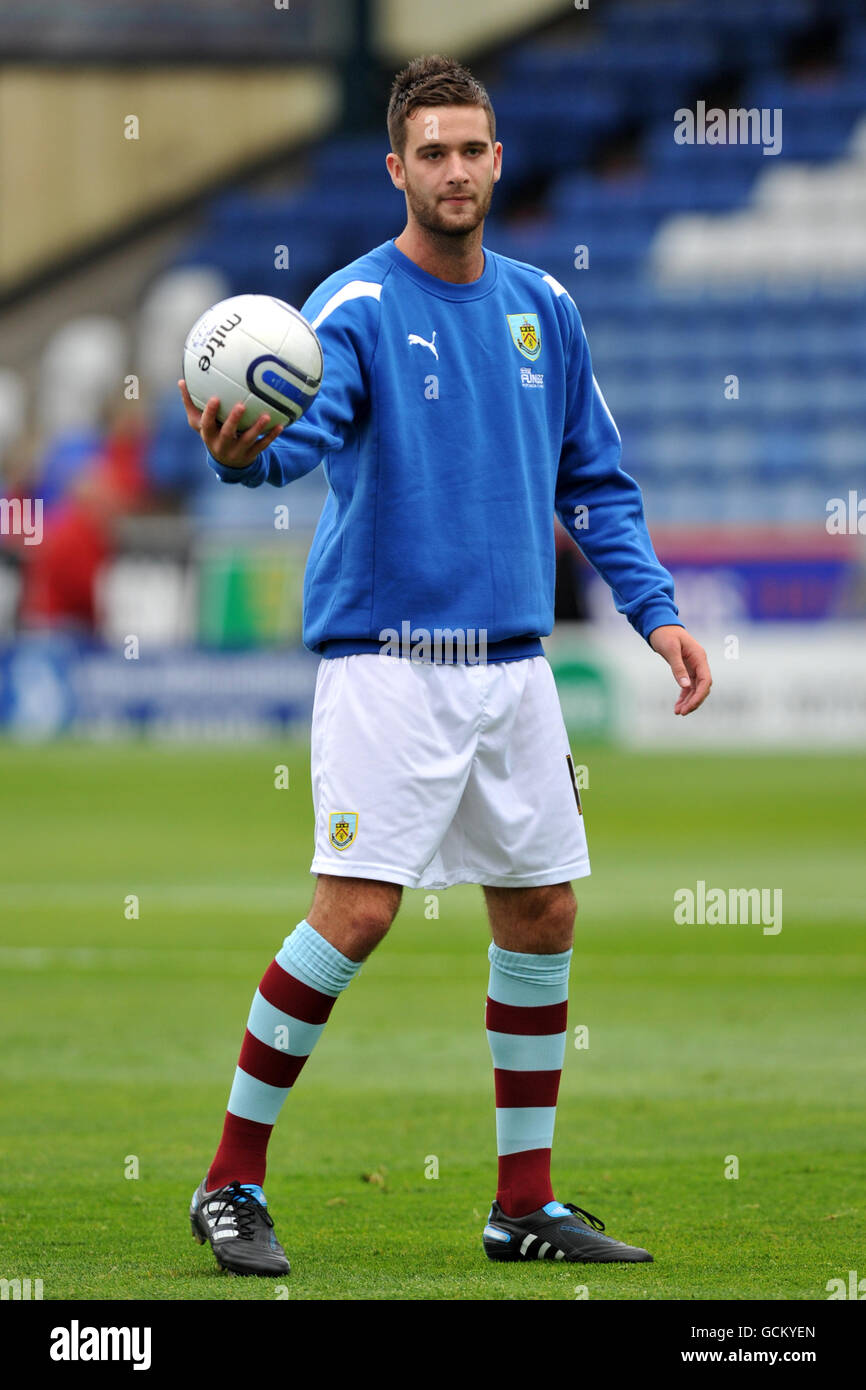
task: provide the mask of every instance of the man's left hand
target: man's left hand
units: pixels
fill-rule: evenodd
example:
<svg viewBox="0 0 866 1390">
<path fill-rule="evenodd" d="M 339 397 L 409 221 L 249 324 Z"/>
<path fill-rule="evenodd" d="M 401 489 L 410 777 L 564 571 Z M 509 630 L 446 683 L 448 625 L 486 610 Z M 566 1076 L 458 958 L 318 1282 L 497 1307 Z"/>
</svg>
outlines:
<svg viewBox="0 0 866 1390">
<path fill-rule="evenodd" d="M 705 650 L 684 628 L 674 625 L 664 625 L 653 630 L 649 637 L 649 643 L 669 664 L 681 690 L 674 708 L 674 714 L 686 715 L 701 705 L 709 693 L 712 685 L 712 679 Z"/>
</svg>

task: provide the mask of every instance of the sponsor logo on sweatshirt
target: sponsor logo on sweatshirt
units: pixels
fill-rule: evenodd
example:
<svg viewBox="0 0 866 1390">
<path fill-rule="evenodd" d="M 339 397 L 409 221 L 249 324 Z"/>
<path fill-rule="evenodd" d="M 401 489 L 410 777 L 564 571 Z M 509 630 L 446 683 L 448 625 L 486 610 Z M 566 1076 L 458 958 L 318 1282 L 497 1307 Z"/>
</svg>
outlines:
<svg viewBox="0 0 866 1390">
<path fill-rule="evenodd" d="M 523 387 L 540 388 L 544 388 L 544 377 L 542 373 L 536 373 L 531 368 L 525 367 L 520 369 L 521 384 Z"/>
</svg>

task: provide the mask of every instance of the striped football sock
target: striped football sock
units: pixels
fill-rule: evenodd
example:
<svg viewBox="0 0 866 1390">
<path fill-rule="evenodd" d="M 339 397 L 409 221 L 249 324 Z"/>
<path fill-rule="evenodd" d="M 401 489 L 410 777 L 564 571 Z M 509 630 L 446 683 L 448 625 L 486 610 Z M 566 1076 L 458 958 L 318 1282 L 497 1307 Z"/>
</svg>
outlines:
<svg viewBox="0 0 866 1390">
<path fill-rule="evenodd" d="M 287 938 L 265 974 L 254 996 L 227 1110 L 221 1142 L 207 1177 L 208 1192 L 234 1181 L 262 1185 L 265 1177 L 267 1144 L 281 1107 L 320 1035 L 339 993 L 349 984 L 362 966 L 339 952 L 304 919 Z"/>
<path fill-rule="evenodd" d="M 512 952 L 491 944 L 488 954 L 491 966 L 486 1009 L 487 1036 L 494 1064 L 498 1166 L 498 1187 L 496 1199 L 505 1214 L 518 1219 L 554 1200 L 549 1173 L 557 1098 L 566 1042 L 568 978 L 571 950 L 557 954 L 537 955 Z"/>
</svg>

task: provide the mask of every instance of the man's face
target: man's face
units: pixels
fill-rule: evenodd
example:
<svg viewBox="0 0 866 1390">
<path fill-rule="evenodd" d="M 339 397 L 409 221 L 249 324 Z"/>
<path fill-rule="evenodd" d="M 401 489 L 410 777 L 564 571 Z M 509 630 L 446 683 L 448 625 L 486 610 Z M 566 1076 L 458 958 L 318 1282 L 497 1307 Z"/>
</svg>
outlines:
<svg viewBox="0 0 866 1390">
<path fill-rule="evenodd" d="M 420 107 L 407 118 L 405 151 L 402 159 L 393 153 L 387 155 L 387 165 L 395 186 L 405 191 L 409 209 L 415 220 L 428 231 L 455 237 L 464 236 L 478 227 L 489 212 L 494 184 L 500 177 L 502 148 L 500 142 L 492 146 L 486 113 L 481 107 L 469 106 Z"/>
</svg>

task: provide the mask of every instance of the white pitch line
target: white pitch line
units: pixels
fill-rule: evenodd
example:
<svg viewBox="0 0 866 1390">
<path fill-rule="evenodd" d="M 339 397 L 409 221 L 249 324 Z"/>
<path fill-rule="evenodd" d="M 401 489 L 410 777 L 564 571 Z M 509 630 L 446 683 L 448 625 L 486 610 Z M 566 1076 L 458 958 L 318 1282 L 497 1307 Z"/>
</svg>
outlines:
<svg viewBox="0 0 866 1390">
<path fill-rule="evenodd" d="M 56 906 L 123 909 L 126 896 L 136 894 L 143 912 L 145 904 L 182 912 L 194 911 L 204 906 L 212 911 L 243 911 L 262 912 L 278 910 L 288 905 L 299 889 L 311 893 L 313 875 L 288 875 L 278 884 L 233 882 L 226 884 L 157 884 L 139 881 L 132 873 L 124 882 L 55 884 L 37 883 L 0 884 L 0 913 L 15 909 L 24 911 Z"/>
<path fill-rule="evenodd" d="M 668 975 L 699 975 L 709 981 L 719 976 L 769 979 L 778 977 L 810 979 L 825 977 L 853 978 L 866 972 L 866 956 L 850 955 L 740 955 L 644 955 L 613 958 L 609 955 L 580 954 L 581 966 L 598 977 L 614 975 L 618 980 L 637 979 L 646 974 L 656 975 L 661 961 Z M 215 952 L 166 944 L 150 948 L 113 946 L 26 946 L 9 944 L 0 947 L 0 969 L 39 969 L 56 965 L 98 968 L 113 964 L 124 970 L 136 964 L 175 962 L 182 958 L 191 970 L 196 962 L 205 973 L 214 968 Z M 475 980 L 480 968 L 475 958 L 414 950 L 407 954 L 399 949 L 377 955 L 373 963 L 376 975 L 404 978 L 420 973 L 428 980 Z M 250 955 L 255 948 L 218 947 L 219 960 Z"/>
</svg>

